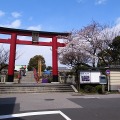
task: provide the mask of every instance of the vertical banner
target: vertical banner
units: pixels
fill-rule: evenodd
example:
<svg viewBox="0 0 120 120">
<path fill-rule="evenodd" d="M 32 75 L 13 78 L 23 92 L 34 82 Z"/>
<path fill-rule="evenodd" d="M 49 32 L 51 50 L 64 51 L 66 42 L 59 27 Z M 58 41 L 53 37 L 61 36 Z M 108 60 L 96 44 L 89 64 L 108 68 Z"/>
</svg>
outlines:
<svg viewBox="0 0 120 120">
<path fill-rule="evenodd" d="M 34 67 L 33 70 L 34 77 L 37 83 L 39 82 L 39 79 L 37 71 Z"/>
</svg>

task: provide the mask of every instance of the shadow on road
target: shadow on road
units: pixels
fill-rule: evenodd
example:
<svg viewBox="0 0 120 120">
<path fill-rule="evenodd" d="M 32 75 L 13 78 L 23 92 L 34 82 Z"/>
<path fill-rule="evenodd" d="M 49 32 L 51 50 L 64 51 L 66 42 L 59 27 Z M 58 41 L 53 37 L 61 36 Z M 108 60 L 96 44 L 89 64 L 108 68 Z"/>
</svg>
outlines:
<svg viewBox="0 0 120 120">
<path fill-rule="evenodd" d="M 15 103 L 16 99 L 16 97 L 10 97 L 8 98 L 0 98 L 0 116 L 6 115 L 10 115 L 15 113 L 19 113 L 20 111 L 20 104 L 19 103 Z M 7 119 L 2 119 L 5 120 L 24 120 L 20 118 L 5 118 Z"/>
<path fill-rule="evenodd" d="M 12 98 L 0 98 L 0 115 L 14 114 L 12 113 L 14 113 L 14 109 L 16 113 L 17 112 L 20 110 L 20 105 L 19 104 L 15 104 L 16 98 L 14 97 L 10 97 Z"/>
</svg>

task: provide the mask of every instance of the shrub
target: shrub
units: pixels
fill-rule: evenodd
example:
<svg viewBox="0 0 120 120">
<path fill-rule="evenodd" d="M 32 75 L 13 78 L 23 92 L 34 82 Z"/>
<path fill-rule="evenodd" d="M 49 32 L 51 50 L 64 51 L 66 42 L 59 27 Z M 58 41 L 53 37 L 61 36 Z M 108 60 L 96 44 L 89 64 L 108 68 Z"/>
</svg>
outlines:
<svg viewBox="0 0 120 120">
<path fill-rule="evenodd" d="M 102 94 L 102 86 L 100 85 L 98 85 L 94 88 L 96 88 L 97 93 Z"/>
<path fill-rule="evenodd" d="M 103 94 L 102 87 L 102 85 L 96 85 L 90 84 L 92 85 L 85 85 L 80 88 L 84 91 L 82 92 L 89 93 L 96 93 Z"/>
<path fill-rule="evenodd" d="M 93 86 L 89 85 L 85 85 L 84 90 L 86 93 L 90 93 L 95 92 L 95 88 Z"/>
<path fill-rule="evenodd" d="M 49 77 L 48 79 L 48 83 L 51 83 L 52 81 L 52 77 Z"/>
</svg>

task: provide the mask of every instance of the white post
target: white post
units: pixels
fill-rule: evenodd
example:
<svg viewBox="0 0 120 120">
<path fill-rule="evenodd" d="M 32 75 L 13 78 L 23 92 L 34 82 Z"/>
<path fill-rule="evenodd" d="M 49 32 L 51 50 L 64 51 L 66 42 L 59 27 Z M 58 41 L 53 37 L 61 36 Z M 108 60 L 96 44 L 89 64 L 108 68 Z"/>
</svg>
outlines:
<svg viewBox="0 0 120 120">
<path fill-rule="evenodd" d="M 110 75 L 108 73 L 107 77 L 108 83 L 108 92 L 110 89 Z"/>
</svg>

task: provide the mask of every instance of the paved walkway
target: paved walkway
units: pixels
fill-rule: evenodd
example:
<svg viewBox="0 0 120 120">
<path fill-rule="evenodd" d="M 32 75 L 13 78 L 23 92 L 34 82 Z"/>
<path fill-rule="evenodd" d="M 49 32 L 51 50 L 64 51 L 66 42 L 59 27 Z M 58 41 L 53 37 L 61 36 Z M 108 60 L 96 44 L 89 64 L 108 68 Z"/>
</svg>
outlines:
<svg viewBox="0 0 120 120">
<path fill-rule="evenodd" d="M 86 98 L 84 99 L 91 98 L 120 98 L 120 94 L 116 94 L 100 95 L 82 95 L 75 93 L 37 93 L 39 94 L 34 93 L 32 93 L 27 94 L 0 94 L 0 105 L 5 104 L 19 104 L 18 110 L 16 111 L 23 111 L 40 110 L 52 110 L 56 109 L 73 108 L 81 108 L 83 107 L 79 105 L 69 100 L 69 99 L 74 98 Z"/>
</svg>

